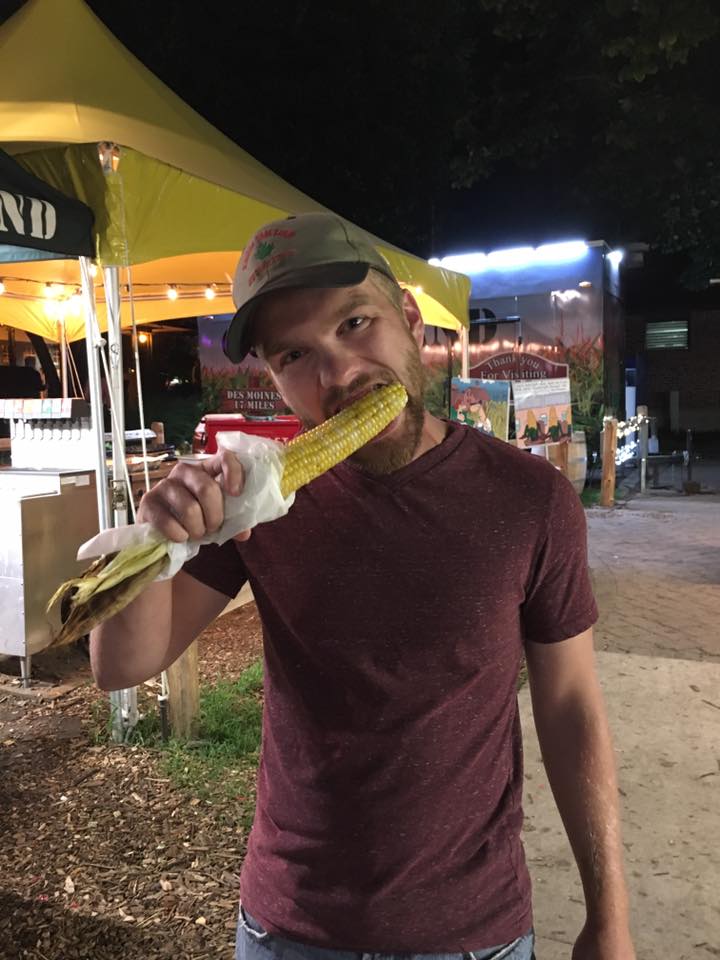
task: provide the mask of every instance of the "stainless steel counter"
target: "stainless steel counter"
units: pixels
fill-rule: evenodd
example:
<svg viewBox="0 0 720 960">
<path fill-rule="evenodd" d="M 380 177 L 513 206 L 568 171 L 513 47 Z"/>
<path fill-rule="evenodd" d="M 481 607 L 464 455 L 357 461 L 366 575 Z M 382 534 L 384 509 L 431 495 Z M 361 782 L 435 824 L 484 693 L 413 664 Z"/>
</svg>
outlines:
<svg viewBox="0 0 720 960">
<path fill-rule="evenodd" d="M 94 473 L 89 470 L 0 468 L 0 653 L 21 657 L 23 678 L 29 678 L 30 657 L 48 646 L 59 621 L 50 622 L 45 612 L 47 601 L 60 583 L 80 572 L 83 566 L 75 560 L 77 548 L 98 531 L 97 508 Z"/>
</svg>

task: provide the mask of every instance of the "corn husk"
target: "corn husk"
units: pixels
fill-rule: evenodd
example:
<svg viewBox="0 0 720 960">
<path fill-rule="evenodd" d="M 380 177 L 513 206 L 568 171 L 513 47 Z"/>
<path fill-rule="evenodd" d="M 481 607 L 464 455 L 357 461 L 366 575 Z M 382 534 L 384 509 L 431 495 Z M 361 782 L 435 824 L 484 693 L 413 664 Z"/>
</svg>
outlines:
<svg viewBox="0 0 720 960">
<path fill-rule="evenodd" d="M 79 576 L 63 583 L 54 594 L 46 606 L 48 614 L 59 603 L 62 626 L 53 639 L 51 647 L 68 644 L 88 634 L 94 627 L 118 613 L 134 599 L 151 582 L 160 574 L 168 559 L 168 545 L 161 540 L 127 547 L 115 554 L 99 558 Z"/>
</svg>

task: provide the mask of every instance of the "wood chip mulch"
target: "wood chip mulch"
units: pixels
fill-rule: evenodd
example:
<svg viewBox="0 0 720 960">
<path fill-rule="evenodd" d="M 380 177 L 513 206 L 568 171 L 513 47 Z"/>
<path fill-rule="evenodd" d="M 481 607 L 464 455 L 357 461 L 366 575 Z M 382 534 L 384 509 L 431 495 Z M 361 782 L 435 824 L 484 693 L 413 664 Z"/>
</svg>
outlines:
<svg viewBox="0 0 720 960">
<path fill-rule="evenodd" d="M 106 697 L 93 686 L 87 659 L 76 647 L 35 657 L 32 675 L 48 687 L 66 683 L 70 674 L 79 685 L 54 701 L 20 698 L 0 690 L 0 959 L 5 960 L 117 960 L 171 958 L 182 960 L 232 960 L 237 919 L 238 879 L 247 839 L 234 798 L 206 800 L 176 787 L 164 773 L 157 752 L 140 746 L 126 747 L 101 742 L 98 717 L 104 714 Z M 236 677 L 261 654 L 261 631 L 255 603 L 249 603 L 217 620 L 200 639 L 201 680 Z M 140 688 L 138 695 L 142 710 L 155 709 L 156 688 L 152 684 Z M 11 674 L 12 661 L 2 661 L 0 672 Z"/>
</svg>

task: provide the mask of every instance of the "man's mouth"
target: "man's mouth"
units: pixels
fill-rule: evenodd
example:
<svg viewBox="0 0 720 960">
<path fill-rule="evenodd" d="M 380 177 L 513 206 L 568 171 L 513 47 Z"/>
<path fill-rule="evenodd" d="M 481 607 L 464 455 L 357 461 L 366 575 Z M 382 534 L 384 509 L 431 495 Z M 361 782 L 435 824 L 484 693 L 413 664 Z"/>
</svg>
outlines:
<svg viewBox="0 0 720 960">
<path fill-rule="evenodd" d="M 382 388 L 388 385 L 387 382 L 379 382 L 367 386 L 359 390 L 354 392 L 344 399 L 331 411 L 330 416 L 333 416 L 369 394 Z"/>
</svg>

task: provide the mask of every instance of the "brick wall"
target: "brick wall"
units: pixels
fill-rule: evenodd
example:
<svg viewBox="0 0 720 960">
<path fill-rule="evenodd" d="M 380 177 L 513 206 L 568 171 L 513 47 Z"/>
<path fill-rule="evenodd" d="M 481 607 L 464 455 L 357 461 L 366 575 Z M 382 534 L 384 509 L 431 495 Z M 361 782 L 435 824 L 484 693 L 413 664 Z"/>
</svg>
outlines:
<svg viewBox="0 0 720 960">
<path fill-rule="evenodd" d="M 699 432 L 720 430 L 720 310 L 694 310 L 630 316 L 626 316 L 626 335 L 627 367 L 632 366 L 634 356 L 638 379 L 637 404 L 648 404 L 650 416 L 655 416 L 661 429 L 670 427 L 670 396 L 672 391 L 679 391 L 679 426 L 681 430 L 692 429 Z M 688 350 L 644 350 L 646 321 L 689 319 Z"/>
</svg>

